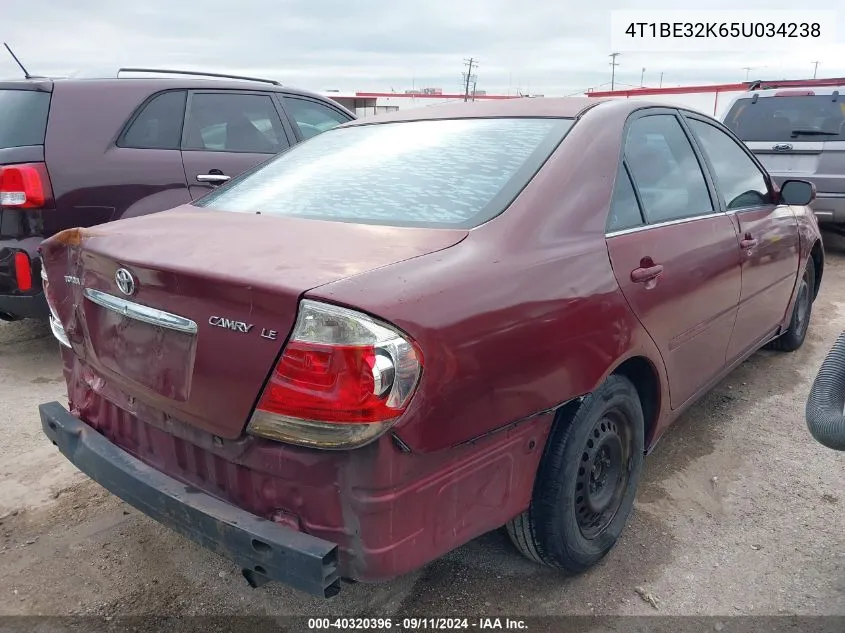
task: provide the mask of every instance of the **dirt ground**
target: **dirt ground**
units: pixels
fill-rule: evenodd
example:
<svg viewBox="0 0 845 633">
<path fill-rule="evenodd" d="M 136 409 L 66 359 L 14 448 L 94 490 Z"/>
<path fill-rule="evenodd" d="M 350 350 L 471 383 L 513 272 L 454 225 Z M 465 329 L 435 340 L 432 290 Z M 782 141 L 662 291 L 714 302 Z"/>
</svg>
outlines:
<svg viewBox="0 0 845 633">
<path fill-rule="evenodd" d="M 566 578 L 522 559 L 500 531 L 485 535 L 415 573 L 383 585 L 348 584 L 337 598 L 323 602 L 274 584 L 253 591 L 233 565 L 141 515 L 74 470 L 41 433 L 36 405 L 65 397 L 56 343 L 43 323 L 31 321 L 0 323 L 0 506 L 0 615 L 54 614 L 139 615 L 243 614 L 260 615 L 592 615 L 662 614 L 681 615 L 845 615 L 845 456 L 816 444 L 805 428 L 804 407 L 810 384 L 826 352 L 845 325 L 845 240 L 827 239 L 827 268 L 805 346 L 794 354 L 760 352 L 736 370 L 671 430 L 648 458 L 632 521 L 617 546 L 601 565 L 580 577 Z"/>
</svg>

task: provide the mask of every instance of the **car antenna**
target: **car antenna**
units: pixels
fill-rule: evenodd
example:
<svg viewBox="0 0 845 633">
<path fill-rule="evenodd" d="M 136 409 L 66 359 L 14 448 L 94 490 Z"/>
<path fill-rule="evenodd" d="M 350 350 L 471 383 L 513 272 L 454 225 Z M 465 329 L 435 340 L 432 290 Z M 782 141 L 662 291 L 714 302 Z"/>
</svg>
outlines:
<svg viewBox="0 0 845 633">
<path fill-rule="evenodd" d="M 26 69 L 14 53 L 7 43 L 4 42 L 4 45 L 14 60 L 18 65 L 24 73 L 25 79 L 31 79 L 36 77 L 30 75 Z"/>
</svg>

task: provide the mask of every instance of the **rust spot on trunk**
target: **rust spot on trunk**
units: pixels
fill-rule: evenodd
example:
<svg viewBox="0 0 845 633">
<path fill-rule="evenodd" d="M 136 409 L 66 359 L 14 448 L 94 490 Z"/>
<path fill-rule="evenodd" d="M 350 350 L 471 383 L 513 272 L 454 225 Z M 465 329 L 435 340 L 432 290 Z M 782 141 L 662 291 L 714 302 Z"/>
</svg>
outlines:
<svg viewBox="0 0 845 633">
<path fill-rule="evenodd" d="M 64 230 L 54 235 L 50 241 L 51 244 L 69 246 L 79 246 L 84 238 L 83 229 L 77 228 L 73 228 Z"/>
</svg>

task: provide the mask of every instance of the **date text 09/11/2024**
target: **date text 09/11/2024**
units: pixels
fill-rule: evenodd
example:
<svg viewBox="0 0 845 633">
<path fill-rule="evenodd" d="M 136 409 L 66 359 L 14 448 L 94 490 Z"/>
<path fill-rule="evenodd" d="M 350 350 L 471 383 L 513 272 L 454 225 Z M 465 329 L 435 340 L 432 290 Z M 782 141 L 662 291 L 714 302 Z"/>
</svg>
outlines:
<svg viewBox="0 0 845 633">
<path fill-rule="evenodd" d="M 527 630 L 526 621 L 519 619 L 492 617 L 470 618 L 443 618 L 430 617 L 426 618 L 405 618 L 394 620 L 390 618 L 308 618 L 308 630 L 368 630 L 372 631 L 405 630 L 468 630 L 472 629 L 485 630 Z"/>
</svg>

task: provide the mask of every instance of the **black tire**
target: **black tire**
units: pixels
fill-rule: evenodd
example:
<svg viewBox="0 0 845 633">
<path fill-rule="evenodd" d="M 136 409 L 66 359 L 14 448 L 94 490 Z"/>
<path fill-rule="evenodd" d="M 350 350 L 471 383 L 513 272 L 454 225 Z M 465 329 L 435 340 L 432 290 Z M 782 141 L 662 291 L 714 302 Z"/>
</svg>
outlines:
<svg viewBox="0 0 845 633">
<path fill-rule="evenodd" d="M 575 574 L 582 572 L 598 563 L 615 545 L 630 515 L 643 463 L 644 418 L 638 394 L 633 384 L 624 376 L 612 375 L 593 393 L 586 398 L 570 421 L 556 421 L 540 464 L 529 509 L 509 522 L 506 527 L 510 538 L 521 553 L 531 560 Z"/>
<path fill-rule="evenodd" d="M 815 272 L 813 258 L 808 258 L 804 274 L 799 284 L 797 292 L 797 298 L 794 305 L 787 331 L 771 341 L 764 348 L 784 352 L 792 352 L 798 350 L 803 344 L 807 333 L 812 310 L 815 279 Z"/>
</svg>

